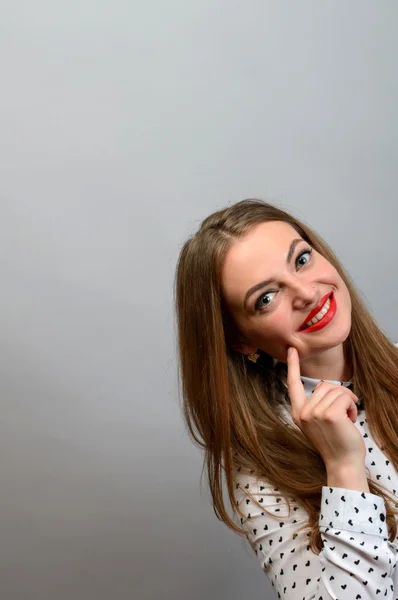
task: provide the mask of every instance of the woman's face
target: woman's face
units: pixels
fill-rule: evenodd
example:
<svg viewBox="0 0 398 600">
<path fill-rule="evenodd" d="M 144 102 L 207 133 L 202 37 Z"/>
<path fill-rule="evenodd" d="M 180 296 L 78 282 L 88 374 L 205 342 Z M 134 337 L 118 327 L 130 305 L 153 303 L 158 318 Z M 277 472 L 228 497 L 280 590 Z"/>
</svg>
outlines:
<svg viewBox="0 0 398 600">
<path fill-rule="evenodd" d="M 351 327 L 351 301 L 347 287 L 334 267 L 302 238 L 292 226 L 284 222 L 273 221 L 257 224 L 228 250 L 221 274 L 223 292 L 227 306 L 238 328 L 250 342 L 236 344 L 235 349 L 246 354 L 260 349 L 280 361 L 286 362 L 288 346 L 292 345 L 298 350 L 300 358 L 304 359 L 339 345 L 347 338 Z M 325 295 L 332 293 L 336 302 L 336 314 L 325 327 L 313 332 L 299 331 L 300 326 Z M 256 290 L 250 291 L 256 285 Z"/>
</svg>

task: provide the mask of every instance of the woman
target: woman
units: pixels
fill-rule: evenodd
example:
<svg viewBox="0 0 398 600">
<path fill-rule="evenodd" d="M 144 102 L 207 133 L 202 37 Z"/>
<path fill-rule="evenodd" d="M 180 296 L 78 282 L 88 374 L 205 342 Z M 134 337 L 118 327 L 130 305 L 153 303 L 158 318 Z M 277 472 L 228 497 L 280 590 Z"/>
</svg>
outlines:
<svg viewBox="0 0 398 600">
<path fill-rule="evenodd" d="M 327 244 L 305 224 L 283 210 L 260 200 L 244 200 L 208 216 L 181 250 L 176 271 L 176 302 L 179 360 L 184 416 L 193 440 L 203 448 L 215 514 L 233 530 L 246 536 L 280 599 L 398 599 L 397 539 L 398 449 L 398 351 L 377 326 L 343 267 Z M 234 514 L 230 518 L 222 494 L 223 477 Z"/>
</svg>

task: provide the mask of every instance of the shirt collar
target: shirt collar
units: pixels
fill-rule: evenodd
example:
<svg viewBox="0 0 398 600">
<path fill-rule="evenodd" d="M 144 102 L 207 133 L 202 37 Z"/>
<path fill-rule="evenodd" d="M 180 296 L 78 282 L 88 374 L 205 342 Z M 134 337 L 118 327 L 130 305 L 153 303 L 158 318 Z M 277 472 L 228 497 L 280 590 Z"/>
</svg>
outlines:
<svg viewBox="0 0 398 600">
<path fill-rule="evenodd" d="M 323 381 L 337 385 L 343 386 L 353 390 L 353 382 L 351 381 L 330 380 L 324 379 L 319 379 L 307 377 L 301 375 L 300 378 L 303 384 L 306 395 L 308 398 L 312 394 L 316 386 L 319 382 Z M 362 407 L 362 401 L 360 398 L 357 403 L 357 407 Z M 286 388 L 288 388 L 287 383 L 284 379 L 283 383 Z"/>
<path fill-rule="evenodd" d="M 352 389 L 353 386 L 352 381 L 343 381 L 335 380 L 319 379 L 311 378 L 303 376 L 299 376 L 303 384 L 307 397 L 310 396 L 319 382 L 323 381 L 337 385 L 340 385 Z"/>
</svg>

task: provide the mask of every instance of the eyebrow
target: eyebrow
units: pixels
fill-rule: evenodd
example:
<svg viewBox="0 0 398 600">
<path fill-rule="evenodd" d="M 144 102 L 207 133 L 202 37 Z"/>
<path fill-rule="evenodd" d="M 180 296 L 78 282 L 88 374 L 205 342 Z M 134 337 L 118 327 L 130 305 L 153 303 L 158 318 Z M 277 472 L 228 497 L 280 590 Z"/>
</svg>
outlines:
<svg viewBox="0 0 398 600">
<path fill-rule="evenodd" d="M 246 310 L 246 305 L 249 297 L 257 291 L 267 286 L 275 280 L 272 278 L 261 282 L 255 285 L 248 290 L 245 297 L 243 306 Z M 289 264 L 293 256 L 296 246 L 301 242 L 305 242 L 304 238 L 295 238 L 291 243 L 287 256 L 286 260 L 286 264 Z"/>
</svg>

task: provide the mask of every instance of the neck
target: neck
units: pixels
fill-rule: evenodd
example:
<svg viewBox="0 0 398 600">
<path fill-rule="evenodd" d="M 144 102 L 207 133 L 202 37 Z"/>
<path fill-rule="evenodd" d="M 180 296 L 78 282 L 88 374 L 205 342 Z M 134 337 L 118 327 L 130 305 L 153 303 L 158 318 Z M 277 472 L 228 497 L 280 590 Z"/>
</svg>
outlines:
<svg viewBox="0 0 398 600">
<path fill-rule="evenodd" d="M 347 363 L 344 356 L 343 346 L 341 343 L 340 345 L 318 353 L 300 361 L 300 373 L 302 376 L 316 379 L 321 379 L 343 381 L 349 381 L 353 375 L 351 367 Z"/>
</svg>

